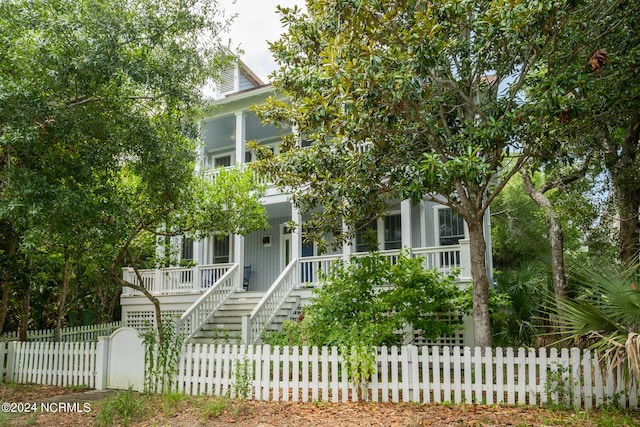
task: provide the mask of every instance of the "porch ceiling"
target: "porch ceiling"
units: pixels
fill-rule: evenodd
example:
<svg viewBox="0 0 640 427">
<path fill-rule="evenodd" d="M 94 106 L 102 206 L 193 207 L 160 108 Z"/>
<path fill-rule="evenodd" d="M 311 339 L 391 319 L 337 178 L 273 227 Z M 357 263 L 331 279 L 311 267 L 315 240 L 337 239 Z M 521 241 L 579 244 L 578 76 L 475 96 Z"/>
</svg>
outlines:
<svg viewBox="0 0 640 427">
<path fill-rule="evenodd" d="M 278 203 L 268 204 L 265 207 L 269 218 L 276 218 L 291 217 L 292 207 L 291 203 L 287 201 L 288 202 L 282 202 Z"/>
</svg>

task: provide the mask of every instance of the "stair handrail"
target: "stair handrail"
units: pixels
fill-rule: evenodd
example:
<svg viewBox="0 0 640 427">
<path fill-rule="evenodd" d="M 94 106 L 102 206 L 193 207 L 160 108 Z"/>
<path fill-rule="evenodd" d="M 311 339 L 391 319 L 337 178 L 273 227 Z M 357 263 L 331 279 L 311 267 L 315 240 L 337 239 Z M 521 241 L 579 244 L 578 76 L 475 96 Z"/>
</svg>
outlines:
<svg viewBox="0 0 640 427">
<path fill-rule="evenodd" d="M 214 316 L 217 311 L 228 299 L 238 287 L 239 281 L 239 265 L 236 263 L 223 275 L 202 295 L 185 312 L 178 321 L 178 331 L 184 335 L 185 339 L 191 338 Z"/>
<path fill-rule="evenodd" d="M 246 344 L 255 344 L 272 321 L 280 309 L 299 281 L 298 274 L 298 259 L 296 258 L 289 263 L 274 282 L 267 292 L 253 309 L 248 319 L 248 323 L 242 325 L 248 329 L 242 332 L 242 336 L 246 338 Z"/>
</svg>

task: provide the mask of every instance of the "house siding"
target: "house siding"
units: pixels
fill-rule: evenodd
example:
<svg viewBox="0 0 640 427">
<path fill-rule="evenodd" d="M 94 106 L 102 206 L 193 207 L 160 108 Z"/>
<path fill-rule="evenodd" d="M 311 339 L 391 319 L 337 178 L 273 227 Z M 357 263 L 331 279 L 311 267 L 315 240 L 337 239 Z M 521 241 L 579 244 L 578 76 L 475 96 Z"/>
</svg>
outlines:
<svg viewBox="0 0 640 427">
<path fill-rule="evenodd" d="M 246 78 L 242 72 L 240 73 L 239 74 L 239 84 L 238 91 L 241 91 L 249 89 L 256 87 L 255 86 L 251 81 Z"/>
<path fill-rule="evenodd" d="M 251 266 L 251 272 L 249 290 L 267 290 L 282 271 L 280 258 L 281 250 L 280 224 L 285 223 L 291 219 L 287 217 L 281 218 L 269 218 L 269 229 L 261 230 L 251 233 L 245 237 L 245 266 Z M 263 238 L 267 236 L 271 236 L 271 247 L 265 247 L 263 243 Z"/>
</svg>

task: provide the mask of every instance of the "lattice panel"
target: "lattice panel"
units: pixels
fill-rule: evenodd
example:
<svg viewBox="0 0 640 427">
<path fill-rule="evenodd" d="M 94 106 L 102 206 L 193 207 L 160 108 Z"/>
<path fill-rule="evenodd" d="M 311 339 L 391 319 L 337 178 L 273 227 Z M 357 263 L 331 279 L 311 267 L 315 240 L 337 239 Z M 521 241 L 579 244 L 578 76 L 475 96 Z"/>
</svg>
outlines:
<svg viewBox="0 0 640 427">
<path fill-rule="evenodd" d="M 464 331 L 457 331 L 453 334 L 439 337 L 434 340 L 428 340 L 424 338 L 421 330 L 416 330 L 412 330 L 413 339 L 410 344 L 418 346 L 431 346 L 435 345 L 440 346 L 465 346 L 464 337 Z M 453 323 L 454 321 L 462 321 L 462 315 L 450 315 L 448 318 L 447 323 Z"/>
<path fill-rule="evenodd" d="M 146 331 L 151 325 L 155 325 L 155 312 L 151 310 L 146 311 L 131 311 L 125 312 L 125 317 L 122 324 L 125 326 L 134 328 L 140 331 Z M 161 312 L 163 319 L 175 319 L 180 317 L 184 313 L 180 310 L 162 310 Z"/>
</svg>

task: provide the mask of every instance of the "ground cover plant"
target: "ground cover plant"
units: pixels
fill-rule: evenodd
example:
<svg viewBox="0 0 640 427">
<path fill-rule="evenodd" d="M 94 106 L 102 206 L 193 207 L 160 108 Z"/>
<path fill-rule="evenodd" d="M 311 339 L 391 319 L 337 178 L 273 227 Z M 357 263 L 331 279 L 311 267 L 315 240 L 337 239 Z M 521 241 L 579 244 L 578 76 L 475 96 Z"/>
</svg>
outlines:
<svg viewBox="0 0 640 427">
<path fill-rule="evenodd" d="M 103 414 L 114 401 L 136 400 L 140 411 L 130 418 L 129 424 L 141 427 L 162 426 L 231 426 L 244 427 L 260 425 L 285 427 L 302 425 L 317 426 L 447 426 L 568 426 L 572 427 L 635 426 L 640 424 L 640 414 L 636 412 L 606 409 L 600 410 L 562 410 L 534 407 L 516 407 L 477 405 L 424 405 L 409 403 L 394 404 L 386 403 L 346 403 L 308 402 L 304 403 L 280 402 L 239 401 L 218 396 L 188 396 L 177 394 L 149 395 L 126 391 L 122 391 L 106 400 L 92 402 L 92 411 L 88 413 L 38 413 L 0 418 L 1 425 L 16 426 L 36 425 L 40 426 L 77 427 L 100 425 L 98 419 L 108 420 L 113 425 L 125 425 L 117 415 L 110 419 Z M 43 396 L 66 391 L 62 388 L 54 390 L 47 386 L 20 386 L 1 384 L 0 391 L 3 400 L 23 401 L 33 397 L 34 392 Z M 73 394 L 69 396 L 71 401 L 82 401 L 82 395 Z"/>
</svg>

